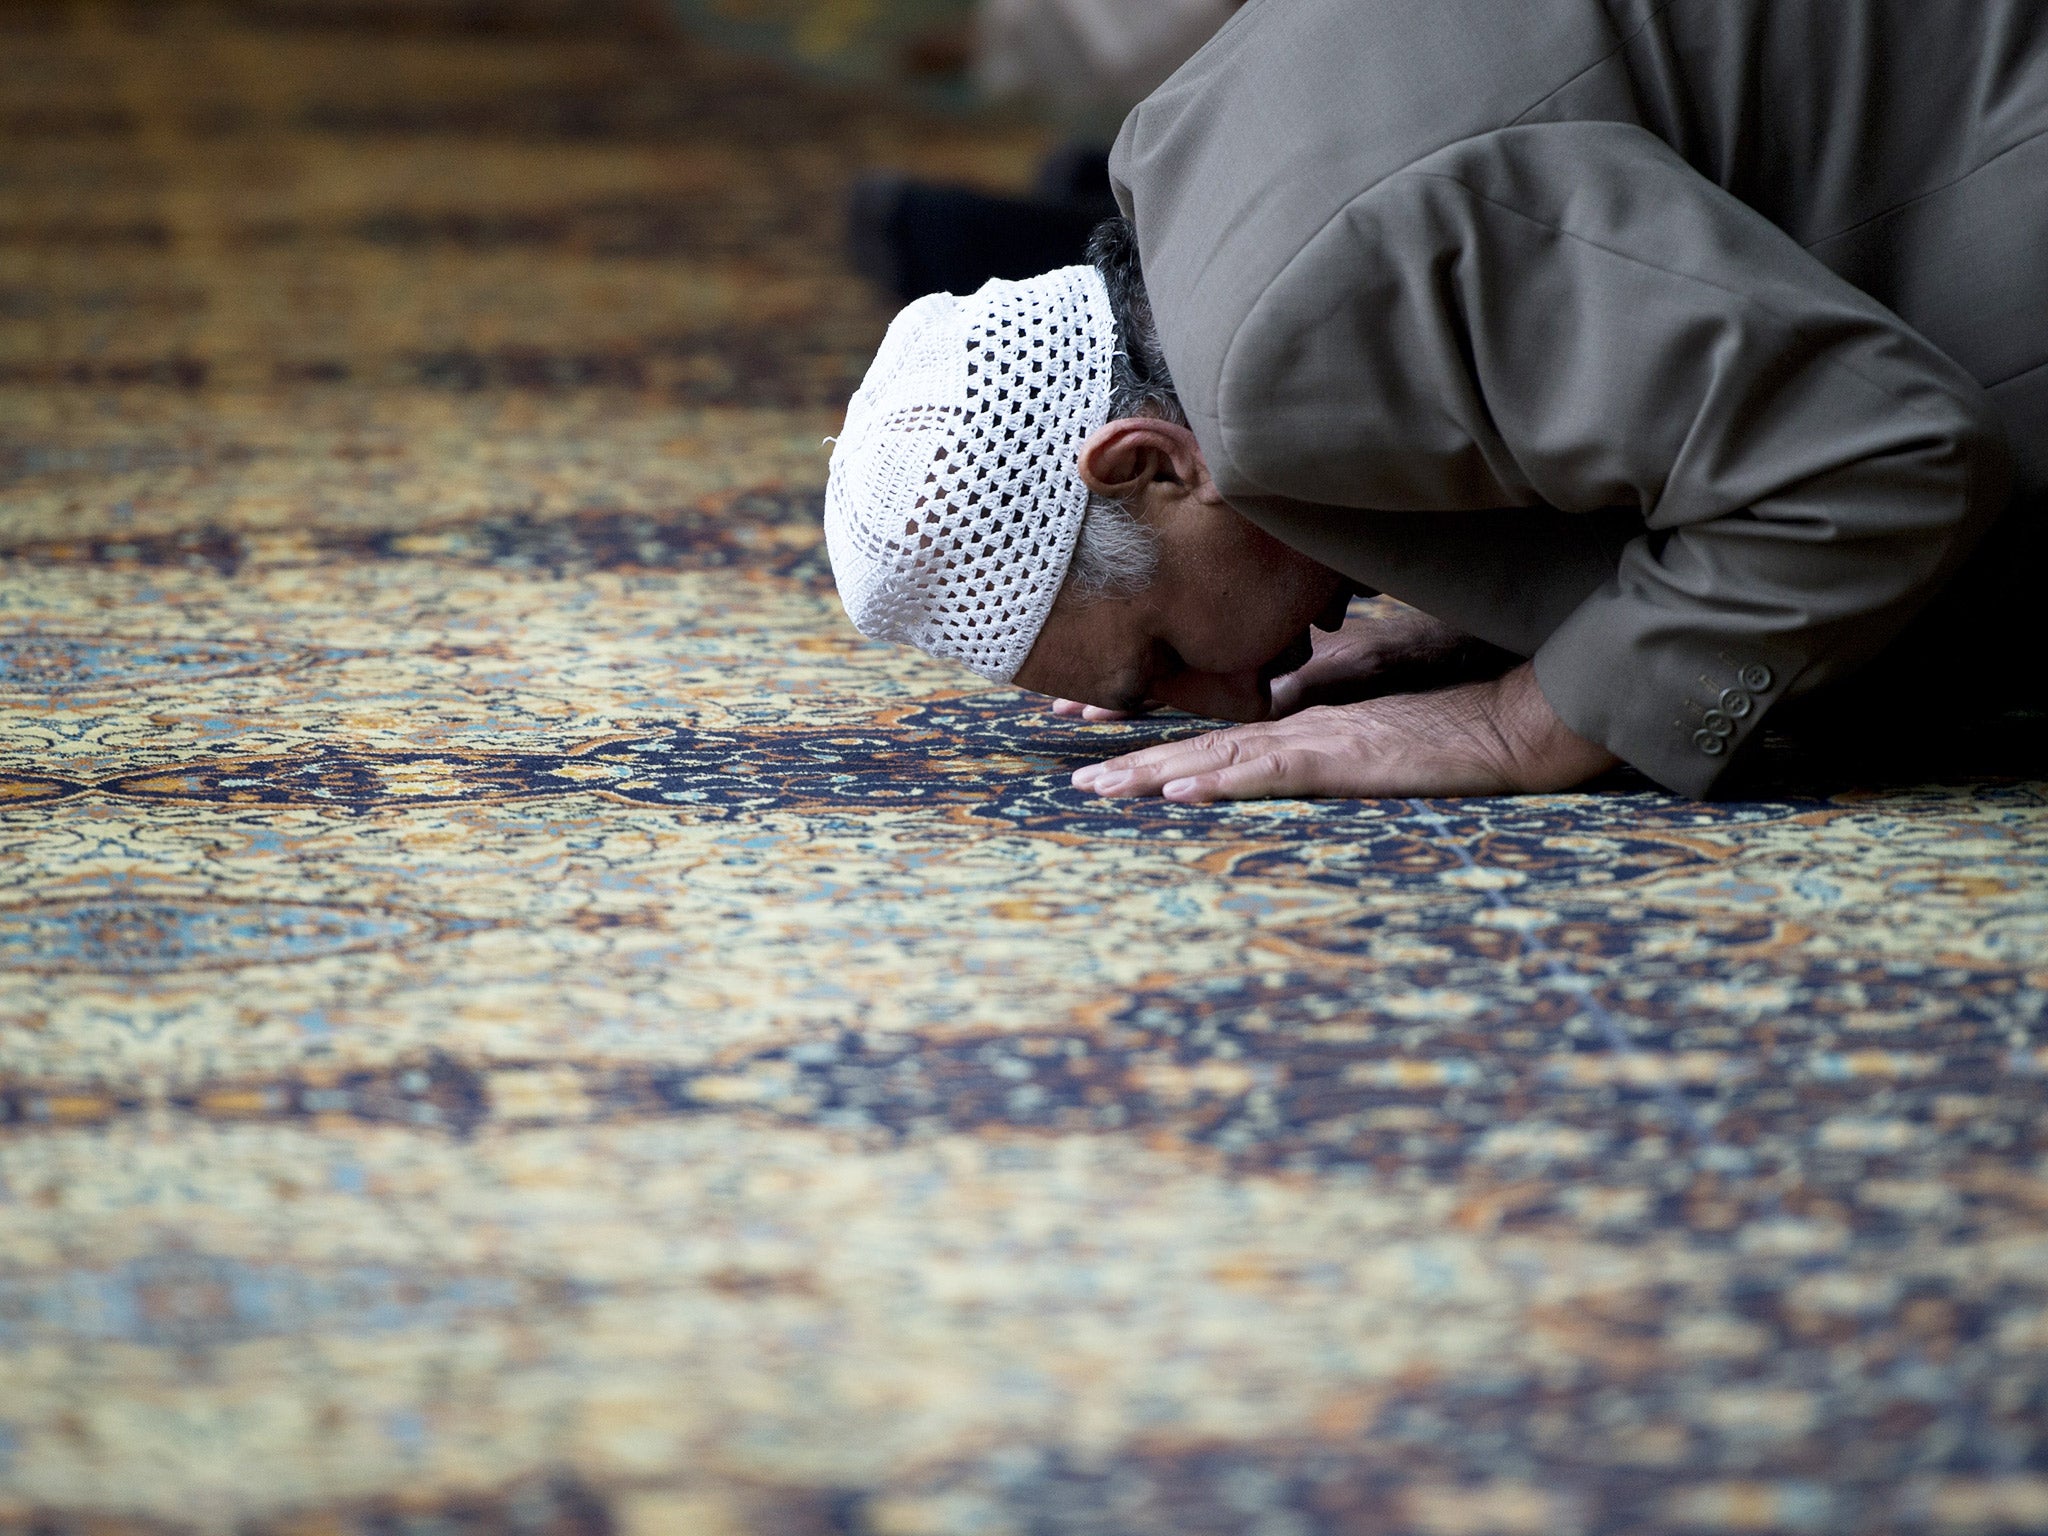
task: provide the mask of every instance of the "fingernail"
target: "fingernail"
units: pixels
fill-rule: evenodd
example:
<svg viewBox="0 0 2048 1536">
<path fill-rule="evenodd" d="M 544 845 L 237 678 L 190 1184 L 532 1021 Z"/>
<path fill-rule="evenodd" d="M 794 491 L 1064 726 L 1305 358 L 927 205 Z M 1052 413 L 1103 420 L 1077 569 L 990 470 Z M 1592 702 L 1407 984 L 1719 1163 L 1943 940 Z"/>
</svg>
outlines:
<svg viewBox="0 0 2048 1536">
<path fill-rule="evenodd" d="M 1131 774 L 1127 772 L 1102 773 L 1088 786 L 1098 793 L 1109 793 L 1126 786 L 1131 780 Z"/>
<path fill-rule="evenodd" d="M 1162 795 L 1167 798 L 1180 798 L 1192 793 L 1195 788 L 1195 780 L 1186 778 L 1169 781 L 1162 789 Z"/>
<path fill-rule="evenodd" d="M 1103 772 L 1101 765 L 1088 765 L 1074 771 L 1071 777 L 1071 783 L 1077 787 L 1086 787 Z"/>
</svg>

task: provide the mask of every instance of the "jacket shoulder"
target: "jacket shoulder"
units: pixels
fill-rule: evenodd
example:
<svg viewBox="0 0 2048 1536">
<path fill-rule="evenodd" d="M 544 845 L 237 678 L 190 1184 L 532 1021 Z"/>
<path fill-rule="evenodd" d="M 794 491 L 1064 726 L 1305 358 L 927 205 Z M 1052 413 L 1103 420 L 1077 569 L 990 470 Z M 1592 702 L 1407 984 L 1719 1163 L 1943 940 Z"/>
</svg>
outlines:
<svg viewBox="0 0 2048 1536">
<path fill-rule="evenodd" d="M 1214 390 L 1232 334 L 1282 270 L 1339 211 L 1388 178 L 1461 140 L 1509 125 L 1621 47 L 1663 0 L 1252 0 L 1213 40 L 1128 116 L 1112 156 L 1111 173 L 1120 203 L 1136 227 L 1145 277 L 1164 351 L 1198 430 L 1215 405 Z"/>
</svg>

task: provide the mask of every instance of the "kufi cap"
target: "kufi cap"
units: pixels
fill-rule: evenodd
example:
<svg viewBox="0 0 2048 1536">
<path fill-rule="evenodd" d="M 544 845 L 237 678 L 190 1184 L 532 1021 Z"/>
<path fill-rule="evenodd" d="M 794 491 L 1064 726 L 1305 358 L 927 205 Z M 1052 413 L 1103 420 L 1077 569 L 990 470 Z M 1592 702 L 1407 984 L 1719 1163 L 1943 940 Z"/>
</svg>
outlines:
<svg viewBox="0 0 2048 1536">
<path fill-rule="evenodd" d="M 1090 495 L 1076 468 L 1080 446 L 1107 418 L 1115 333 L 1106 286 L 1093 266 L 1070 266 L 1019 283 L 993 279 L 969 297 L 933 293 L 898 314 L 849 409 L 830 463 L 824 522 L 831 565 L 848 617 L 869 638 L 912 644 L 935 657 L 957 660 L 988 679 L 1007 683 L 1024 664 L 1064 580 Z"/>
</svg>

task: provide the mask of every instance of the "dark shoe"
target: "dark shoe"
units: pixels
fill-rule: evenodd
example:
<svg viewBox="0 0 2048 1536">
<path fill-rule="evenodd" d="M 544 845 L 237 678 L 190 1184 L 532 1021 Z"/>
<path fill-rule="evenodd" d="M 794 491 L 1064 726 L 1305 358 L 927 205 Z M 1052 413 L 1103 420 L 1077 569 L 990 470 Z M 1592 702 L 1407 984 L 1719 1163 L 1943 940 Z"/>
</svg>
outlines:
<svg viewBox="0 0 2048 1536">
<path fill-rule="evenodd" d="M 1060 202 L 1113 203 L 1113 196 L 1108 169 L 1109 151 L 1094 144 L 1081 142 L 1067 142 L 1051 152 L 1040 165 L 1034 184 L 1037 197 Z"/>
<path fill-rule="evenodd" d="M 905 298 L 906 279 L 903 221 L 904 204 L 914 184 L 905 176 L 883 173 L 862 177 L 854 183 L 849 197 L 847 213 L 847 247 L 850 264 L 857 273 L 893 295 Z"/>
<path fill-rule="evenodd" d="M 1061 200 L 995 197 L 965 188 L 922 183 L 892 173 L 862 177 L 852 188 L 848 210 L 848 250 L 853 268 L 904 302 L 935 290 L 970 294 L 990 278 L 1020 279 L 1084 260 L 1087 241 L 1096 224 L 1116 211 L 1109 199 Z"/>
</svg>

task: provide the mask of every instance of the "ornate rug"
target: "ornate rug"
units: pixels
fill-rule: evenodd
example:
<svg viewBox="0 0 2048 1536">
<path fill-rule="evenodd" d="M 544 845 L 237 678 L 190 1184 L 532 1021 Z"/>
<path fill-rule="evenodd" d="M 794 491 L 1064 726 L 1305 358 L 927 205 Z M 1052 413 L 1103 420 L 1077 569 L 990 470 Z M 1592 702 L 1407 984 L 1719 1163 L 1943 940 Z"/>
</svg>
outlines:
<svg viewBox="0 0 2048 1536">
<path fill-rule="evenodd" d="M 44 1536 L 805 1536 L 2024 1532 L 2048 1525 L 2048 784 L 2006 778 L 1692 805 L 1632 785 L 1526 800 L 1179 806 L 1094 803 L 1064 786 L 1070 767 L 1168 726 L 1083 728 L 847 629 L 816 529 L 827 435 L 887 317 L 838 264 L 837 202 L 861 165 L 1021 181 L 1040 146 L 1021 129 L 931 117 L 717 56 L 669 32 L 655 7 L 584 0 L 23 0 L 0 14 L 0 1530 Z"/>
</svg>

